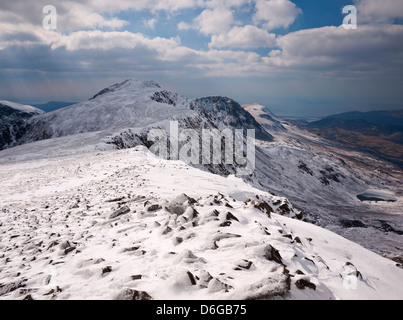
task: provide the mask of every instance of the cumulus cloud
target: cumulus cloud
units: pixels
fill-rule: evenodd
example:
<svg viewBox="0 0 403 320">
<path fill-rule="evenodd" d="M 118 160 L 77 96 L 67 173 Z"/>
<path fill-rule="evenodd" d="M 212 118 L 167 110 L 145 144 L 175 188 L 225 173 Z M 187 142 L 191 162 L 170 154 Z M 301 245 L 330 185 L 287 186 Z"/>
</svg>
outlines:
<svg viewBox="0 0 403 320">
<path fill-rule="evenodd" d="M 217 35 L 213 35 L 211 40 L 210 47 L 219 48 L 231 48 L 252 49 L 261 48 L 274 47 L 276 43 L 275 40 L 275 34 L 268 33 L 267 31 L 260 29 L 255 26 L 248 25 L 243 27 L 237 27 L 232 28 L 229 32 Z"/>
<path fill-rule="evenodd" d="M 236 77 L 296 74 L 304 72 L 335 75 L 354 73 L 364 77 L 375 74 L 396 74 L 403 69 L 402 26 L 385 24 L 380 26 L 360 25 L 358 30 L 345 30 L 340 27 L 326 27 L 293 32 L 277 38 L 270 30 L 289 27 L 302 11 L 289 0 L 185 0 L 181 1 L 137 0 L 116 0 L 112 2 L 105 0 L 66 0 L 57 5 L 59 16 L 58 31 L 43 30 L 42 25 L 42 4 L 47 4 L 46 0 L 28 1 L 15 0 L 6 2 L 0 9 L 0 64 L 2 70 L 30 70 L 34 72 L 83 72 L 88 70 L 94 74 L 121 74 L 130 69 L 142 74 L 163 74 L 204 77 Z M 179 37 L 149 37 L 144 34 L 120 29 L 130 22 L 120 19 L 118 13 L 123 10 L 149 10 L 145 23 L 149 28 L 157 27 L 155 17 L 162 20 L 165 15 L 156 12 L 162 10 L 171 13 L 194 6 L 200 8 L 188 22 L 173 21 L 179 30 L 198 30 L 208 47 L 196 49 L 185 46 Z M 237 8 L 255 8 L 249 21 L 237 21 Z M 392 11 L 384 11 L 382 21 L 387 21 L 392 16 L 398 15 L 400 6 L 394 7 Z M 44 62 L 39 64 L 31 58 L 33 52 L 46 52 L 46 59 L 37 59 Z M 367 16 L 372 12 L 371 0 L 360 0 L 359 9 L 366 4 Z M 266 55 L 254 49 L 271 48 L 270 54 Z M 18 59 L 12 55 L 18 51 Z M 44 60 L 53 62 L 48 65 Z"/>
<path fill-rule="evenodd" d="M 195 18 L 194 23 L 194 27 L 198 29 L 202 33 L 206 35 L 216 34 L 220 34 L 229 31 L 234 22 L 233 14 L 230 9 L 222 8 L 218 8 L 216 9 L 207 9 L 202 12 L 199 16 Z"/>
<path fill-rule="evenodd" d="M 272 51 L 266 61 L 278 67 L 286 67 L 311 68 L 316 71 L 331 71 L 346 75 L 350 72 L 365 72 L 369 73 L 376 72 L 385 74 L 402 69 L 403 65 L 403 25 L 391 25 L 371 26 L 367 25 L 360 27 L 354 31 L 346 30 L 342 27 L 326 27 L 314 29 L 302 30 L 288 34 L 277 39 L 278 50 Z"/>
<path fill-rule="evenodd" d="M 355 4 L 357 7 L 360 21 L 366 23 L 389 23 L 393 22 L 397 18 L 403 18 L 403 1 L 397 0 L 385 0 L 381 1 L 377 0 L 355 0 Z"/>
<path fill-rule="evenodd" d="M 253 18 L 256 24 L 261 24 L 265 28 L 269 30 L 280 28 L 288 28 L 302 12 L 294 3 L 288 0 L 256 0 L 256 12 Z"/>
</svg>

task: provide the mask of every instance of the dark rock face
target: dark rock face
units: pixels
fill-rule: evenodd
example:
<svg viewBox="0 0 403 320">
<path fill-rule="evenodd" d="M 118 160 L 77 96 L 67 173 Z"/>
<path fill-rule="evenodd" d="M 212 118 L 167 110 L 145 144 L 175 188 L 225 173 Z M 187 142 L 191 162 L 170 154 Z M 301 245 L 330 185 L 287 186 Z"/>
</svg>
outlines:
<svg viewBox="0 0 403 320">
<path fill-rule="evenodd" d="M 345 228 L 367 228 L 367 226 L 362 222 L 358 220 L 352 220 L 344 219 L 340 221 L 341 225 Z"/>
<path fill-rule="evenodd" d="M 273 137 L 256 121 L 252 115 L 242 108 L 240 104 L 230 98 L 215 96 L 213 97 L 209 97 L 199 98 L 195 100 L 195 103 L 211 118 L 213 123 L 219 123 L 227 127 L 238 129 L 252 129 L 256 130 L 256 139 L 266 141 L 273 141 Z"/>
<path fill-rule="evenodd" d="M 36 114 L 32 113 L 27 113 L 17 110 L 5 105 L 0 104 L 0 150 L 13 146 L 27 131 L 26 120 L 30 118 Z"/>
<path fill-rule="evenodd" d="M 176 106 L 176 102 L 174 102 L 178 100 L 178 95 L 176 94 L 168 93 L 170 92 L 163 90 L 165 91 L 157 92 L 150 98 L 153 100 L 160 103 L 164 103 L 170 105 Z"/>
</svg>

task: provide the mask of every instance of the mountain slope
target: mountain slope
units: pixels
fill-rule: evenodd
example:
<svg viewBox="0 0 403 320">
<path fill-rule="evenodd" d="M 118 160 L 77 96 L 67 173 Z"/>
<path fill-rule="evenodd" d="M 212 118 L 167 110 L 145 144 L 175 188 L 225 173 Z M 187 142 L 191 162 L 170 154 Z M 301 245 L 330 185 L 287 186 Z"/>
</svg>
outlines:
<svg viewBox="0 0 403 320">
<path fill-rule="evenodd" d="M 324 119 L 332 119 L 353 120 L 363 120 L 369 123 L 377 125 L 382 125 L 398 127 L 403 127 L 403 109 L 401 110 L 372 111 L 368 112 L 350 112 L 333 115 L 327 117 Z"/>
<path fill-rule="evenodd" d="M 334 147 L 319 137 L 295 127 L 268 114 L 271 120 L 279 122 L 283 130 L 267 129 L 267 138 L 256 142 L 256 169 L 252 175 L 242 178 L 258 189 L 288 198 L 298 209 L 304 212 L 304 217 L 311 222 L 330 229 L 376 252 L 394 259 L 397 263 L 403 260 L 402 234 L 403 224 L 401 209 L 403 194 L 401 187 L 402 173 L 384 162 L 367 155 Z M 255 122 L 246 111 L 239 111 L 240 105 L 228 98 L 218 97 L 202 98 L 197 101 L 188 100 L 173 92 L 161 88 L 154 82 L 143 82 L 130 80 L 103 90 L 90 101 L 32 118 L 30 132 L 19 143 L 36 141 L 0 152 L 0 163 L 74 154 L 85 152 L 130 148 L 140 145 L 151 147 L 146 135 L 151 128 L 160 128 L 169 133 L 170 120 L 177 120 L 181 129 L 193 129 L 199 132 L 204 128 L 233 128 L 254 129 L 259 132 L 264 130 L 258 116 Z M 362 202 L 356 197 L 368 190 L 390 191 L 398 200 L 394 203 L 377 203 Z M 227 176 L 236 172 L 234 165 L 196 165 L 200 169 Z M 52 138 L 46 141 L 38 141 L 45 138 Z"/>
<path fill-rule="evenodd" d="M 175 299 L 304 299 L 403 299 L 403 271 L 387 260 L 331 232 L 286 216 L 281 208 L 288 205 L 290 217 L 299 214 L 288 201 L 253 188 L 241 180 L 232 176 L 227 178 L 207 173 L 174 161 L 160 161 L 140 147 L 134 149 L 12 164 L 0 166 L 0 198 L 5 199 L 0 208 L 1 249 L 0 299 Z"/>
<path fill-rule="evenodd" d="M 381 111 L 377 112 L 371 112 L 365 113 L 357 112 L 353 112 L 331 116 L 325 118 L 319 121 L 312 122 L 306 126 L 307 130 L 341 146 L 374 154 L 374 155 L 403 167 L 403 111 Z"/>
<path fill-rule="evenodd" d="M 397 262 L 403 262 L 403 222 L 401 209 L 403 201 L 403 190 L 401 189 L 402 171 L 394 166 L 368 154 L 341 148 L 305 130 L 280 120 L 285 130 L 267 129 L 276 138 L 273 143 L 259 144 L 259 150 L 257 154 L 255 174 L 251 182 L 256 187 L 288 198 L 298 208 L 304 212 L 304 216 L 311 222 L 329 229 L 378 253 L 393 259 Z M 394 203 L 380 202 L 361 202 L 357 197 L 368 190 L 374 190 L 390 192 L 396 196 L 398 200 Z M 261 111 L 254 113 L 257 121 L 261 121 Z"/>
<path fill-rule="evenodd" d="M 23 105 L 7 101 L 0 101 L 0 150 L 14 144 L 24 135 L 26 130 L 25 125 L 27 120 L 32 117 L 43 113 L 44 112 L 31 106 Z"/>
<path fill-rule="evenodd" d="M 209 97 L 198 98 L 194 100 L 197 105 L 201 106 L 203 110 L 207 113 L 215 124 L 217 124 L 218 128 L 222 130 L 228 127 L 234 129 L 255 129 L 256 139 L 269 142 L 273 141 L 273 136 L 266 132 L 250 113 L 246 111 L 234 100 L 226 97 L 213 96 Z"/>
<path fill-rule="evenodd" d="M 139 129 L 160 127 L 169 128 L 169 120 L 179 120 L 181 128 L 191 128 L 199 131 L 203 128 L 229 128 L 233 129 L 240 128 L 256 129 L 256 138 L 267 141 L 272 141 L 272 136 L 263 129 L 254 119 L 251 115 L 243 110 L 238 103 L 228 98 L 216 97 L 189 100 L 176 93 L 162 88 L 153 81 L 127 80 L 123 82 L 102 90 L 88 101 L 39 116 L 31 120 L 28 132 L 18 143 L 22 144 L 52 138 L 76 134 L 109 130 L 130 129 L 135 128 Z M 126 139 L 118 144 L 132 143 Z M 143 141 L 147 131 L 143 131 Z"/>
<path fill-rule="evenodd" d="M 127 80 L 108 88 L 104 89 L 88 101 L 81 103 L 36 117 L 30 122 L 30 130 L 26 136 L 20 142 L 20 144 L 52 138 L 88 132 L 93 132 L 107 130 L 141 127 L 167 120 L 175 116 L 188 117 L 194 117 L 199 115 L 191 109 L 194 108 L 190 102 L 177 94 L 161 89 L 159 85 L 152 81 L 146 82 L 131 80 Z"/>
<path fill-rule="evenodd" d="M 268 108 L 261 105 L 254 103 L 256 104 L 245 105 L 241 107 L 251 114 L 256 120 L 258 122 L 267 130 L 270 132 L 275 132 L 282 131 L 286 130 L 282 124 L 281 125 L 281 120 L 274 115 Z"/>
<path fill-rule="evenodd" d="M 65 102 L 55 101 L 51 101 L 43 104 L 34 104 L 33 106 L 47 113 L 48 112 L 50 112 L 63 108 L 76 104 L 76 102 Z"/>
</svg>

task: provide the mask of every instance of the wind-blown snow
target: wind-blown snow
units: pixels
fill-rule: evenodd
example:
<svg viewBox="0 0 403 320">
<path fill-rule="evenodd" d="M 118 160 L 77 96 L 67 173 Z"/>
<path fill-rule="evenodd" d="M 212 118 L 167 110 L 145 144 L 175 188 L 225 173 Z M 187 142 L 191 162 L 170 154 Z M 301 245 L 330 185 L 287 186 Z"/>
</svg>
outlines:
<svg viewBox="0 0 403 320">
<path fill-rule="evenodd" d="M 0 165 L 0 299 L 133 299 L 137 298 L 170 299 L 250 299 L 264 298 L 305 299 L 403 299 L 403 271 L 393 263 L 327 230 L 282 215 L 298 218 L 299 212 L 284 198 L 276 197 L 252 187 L 234 176 L 226 178 L 191 168 L 180 162 L 162 161 L 149 154 L 143 146 L 128 150 L 88 154 Z"/>
</svg>

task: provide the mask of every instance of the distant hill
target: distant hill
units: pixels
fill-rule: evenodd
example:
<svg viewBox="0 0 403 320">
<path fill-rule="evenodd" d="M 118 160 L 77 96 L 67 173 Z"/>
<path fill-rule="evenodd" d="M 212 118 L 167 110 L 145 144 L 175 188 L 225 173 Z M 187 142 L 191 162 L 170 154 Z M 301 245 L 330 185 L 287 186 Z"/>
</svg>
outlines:
<svg viewBox="0 0 403 320">
<path fill-rule="evenodd" d="M 51 101 L 53 102 L 48 102 L 44 104 L 35 104 L 31 106 L 33 106 L 47 113 L 50 112 L 72 105 L 76 104 L 76 102 L 67 102 Z"/>
<path fill-rule="evenodd" d="M 330 116 L 318 121 L 313 122 L 307 125 L 307 129 L 316 134 L 339 145 L 360 151 L 364 151 L 372 153 L 381 158 L 392 162 L 403 167 L 403 110 L 394 110 L 392 111 L 354 112 L 344 113 Z"/>
<path fill-rule="evenodd" d="M 363 120 L 371 124 L 380 125 L 400 127 L 403 131 L 403 109 L 401 110 L 382 111 L 360 112 L 350 112 L 333 115 L 324 119 L 338 119 L 350 121 L 353 120 Z"/>
</svg>

